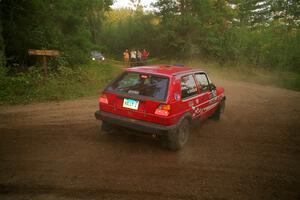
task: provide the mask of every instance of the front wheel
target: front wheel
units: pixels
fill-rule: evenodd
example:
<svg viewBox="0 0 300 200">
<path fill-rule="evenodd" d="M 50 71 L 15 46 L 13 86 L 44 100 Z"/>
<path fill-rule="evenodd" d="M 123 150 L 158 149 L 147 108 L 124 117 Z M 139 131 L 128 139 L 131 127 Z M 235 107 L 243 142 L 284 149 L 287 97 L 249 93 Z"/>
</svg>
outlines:
<svg viewBox="0 0 300 200">
<path fill-rule="evenodd" d="M 187 142 L 189 137 L 190 131 L 189 121 L 186 119 L 184 119 L 181 123 L 178 128 L 169 132 L 168 135 L 167 139 L 168 141 L 168 148 L 172 150 L 179 150 L 183 148 L 183 147 Z"/>
<path fill-rule="evenodd" d="M 222 114 L 225 110 L 225 99 L 222 99 L 217 109 L 213 115 L 212 116 L 213 119 L 215 120 L 219 120 L 220 118 L 221 112 Z"/>
</svg>

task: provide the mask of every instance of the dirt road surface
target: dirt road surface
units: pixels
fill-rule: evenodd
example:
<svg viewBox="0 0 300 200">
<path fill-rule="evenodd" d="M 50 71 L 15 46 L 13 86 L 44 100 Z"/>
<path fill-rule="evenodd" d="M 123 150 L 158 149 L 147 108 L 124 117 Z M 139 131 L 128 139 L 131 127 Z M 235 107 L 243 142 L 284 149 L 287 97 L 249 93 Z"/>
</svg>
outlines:
<svg viewBox="0 0 300 200">
<path fill-rule="evenodd" d="M 97 108 L 97 97 L 60 102 L 42 103 L 32 105 L 0 106 L 0 199 L 5 200 L 25 199 L 58 200 L 81 199 L 238 199 L 300 199 L 300 93 L 278 88 L 247 83 L 219 80 L 216 84 L 226 87 L 227 102 L 226 110 L 220 121 L 208 120 L 197 129 L 193 131 L 188 143 L 182 151 L 172 152 L 161 147 L 159 142 L 151 138 L 133 136 L 125 130 L 113 135 L 101 133 L 100 128 L 100 122 L 95 120 L 94 112 Z"/>
</svg>

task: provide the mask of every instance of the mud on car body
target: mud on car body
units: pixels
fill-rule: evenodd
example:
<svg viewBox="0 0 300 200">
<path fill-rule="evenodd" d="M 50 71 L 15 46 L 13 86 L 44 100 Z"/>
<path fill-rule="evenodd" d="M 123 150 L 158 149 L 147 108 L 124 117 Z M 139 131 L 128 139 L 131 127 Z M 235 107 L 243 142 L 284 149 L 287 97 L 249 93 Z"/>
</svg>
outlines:
<svg viewBox="0 0 300 200">
<path fill-rule="evenodd" d="M 184 67 L 164 65 L 158 66 L 145 66 L 126 69 L 124 72 L 105 88 L 99 99 L 99 110 L 96 111 L 95 115 L 97 119 L 102 120 L 102 130 L 108 131 L 116 125 L 132 129 L 159 136 L 166 142 L 168 148 L 174 150 L 178 150 L 182 148 L 188 140 L 191 123 L 201 121 L 209 117 L 219 119 L 225 107 L 225 98 L 223 87 L 216 87 L 210 80 L 206 73 L 199 69 Z"/>
</svg>

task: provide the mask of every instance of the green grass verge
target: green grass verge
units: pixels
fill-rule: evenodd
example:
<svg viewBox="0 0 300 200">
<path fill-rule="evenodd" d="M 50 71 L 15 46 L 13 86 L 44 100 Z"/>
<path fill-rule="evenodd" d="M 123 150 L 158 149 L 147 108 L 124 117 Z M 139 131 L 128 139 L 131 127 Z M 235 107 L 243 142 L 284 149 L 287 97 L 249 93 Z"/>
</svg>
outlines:
<svg viewBox="0 0 300 200">
<path fill-rule="evenodd" d="M 65 67 L 60 67 L 54 72 L 50 72 L 48 79 L 45 80 L 41 69 L 35 68 L 31 68 L 27 73 L 20 73 L 15 76 L 7 76 L 4 71 L 0 72 L 0 104 L 25 104 L 35 102 L 72 99 L 74 98 L 88 96 L 94 96 L 98 95 L 105 85 L 121 71 L 120 67 L 114 66 L 108 63 L 92 62 L 90 64 L 79 66 L 73 69 Z"/>
<path fill-rule="evenodd" d="M 207 72 L 212 76 L 228 80 L 234 80 L 255 83 L 263 85 L 267 85 L 294 90 L 296 91 L 300 91 L 300 74 L 295 72 L 282 71 L 278 70 L 273 70 L 251 66 L 241 64 L 237 65 L 228 65 L 230 64 L 220 65 L 219 63 L 215 63 L 211 61 L 203 62 L 204 61 L 192 60 L 185 61 L 179 60 L 161 60 L 160 63 L 169 64 L 173 64 L 175 63 L 180 64 L 184 64 L 191 67 L 201 68 Z"/>
<path fill-rule="evenodd" d="M 250 67 L 244 67 L 246 66 L 238 67 L 230 67 L 226 66 L 228 67 L 219 67 L 208 69 L 209 70 L 215 75 L 219 77 L 223 77 L 226 79 L 242 81 L 247 82 L 255 83 L 263 85 L 275 86 L 277 87 L 298 91 L 300 91 L 300 74 L 284 71 L 278 71 L 276 70 L 272 71 L 265 69 Z"/>
<path fill-rule="evenodd" d="M 34 102 L 55 101 L 78 98 L 78 97 L 97 96 L 108 83 L 121 72 L 121 65 L 108 61 L 104 62 L 92 62 L 86 65 L 82 65 L 74 68 L 60 67 L 54 72 L 51 72 L 47 80 L 44 79 L 42 68 L 31 68 L 25 73 L 20 73 L 14 76 L 8 76 L 4 68 L 0 68 L 0 104 L 25 104 Z M 262 68 L 242 66 L 233 66 L 225 65 L 222 66 L 217 63 L 196 61 L 156 60 L 147 64 L 153 64 L 162 63 L 166 64 L 183 63 L 188 66 L 201 68 L 208 72 L 213 77 L 230 80 L 235 80 L 256 83 L 264 85 L 270 85 L 300 91 L 300 74 L 285 71 L 267 70 Z"/>
</svg>

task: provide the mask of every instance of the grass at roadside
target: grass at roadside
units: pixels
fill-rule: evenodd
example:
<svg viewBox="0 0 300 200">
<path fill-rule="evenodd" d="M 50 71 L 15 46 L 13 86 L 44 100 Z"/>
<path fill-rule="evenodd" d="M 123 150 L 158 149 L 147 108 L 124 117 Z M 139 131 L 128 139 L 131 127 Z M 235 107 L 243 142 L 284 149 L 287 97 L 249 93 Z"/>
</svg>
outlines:
<svg viewBox="0 0 300 200">
<path fill-rule="evenodd" d="M 8 76 L 4 74 L 6 72 L 0 72 L 0 104 L 24 104 L 34 102 L 61 100 L 69 99 L 86 96 L 96 96 L 107 83 L 120 72 L 120 68 L 107 63 L 92 62 L 92 63 L 82 66 L 76 67 L 73 69 L 65 67 L 59 67 L 55 72 L 51 72 L 47 80 L 44 80 L 43 74 L 41 68 L 30 68 L 28 72 L 19 74 L 14 76 Z"/>
<path fill-rule="evenodd" d="M 263 85 L 267 85 L 279 87 L 293 90 L 300 91 L 300 75 L 299 73 L 284 71 L 274 70 L 270 70 L 256 67 L 252 66 L 240 65 L 231 65 L 227 64 L 221 66 L 220 64 L 216 63 L 210 61 L 206 62 L 194 60 L 185 61 L 167 60 L 163 60 L 159 63 L 166 63 L 170 64 L 179 63 L 184 64 L 187 66 L 200 68 L 206 71 L 212 76 L 218 77 L 229 80 L 234 80 L 255 83 Z"/>
<path fill-rule="evenodd" d="M 215 67 L 208 68 L 208 69 L 213 75 L 225 78 L 225 79 L 242 81 L 260 84 L 263 85 L 267 85 L 294 90 L 296 91 L 300 91 L 300 74 L 295 73 L 286 71 L 280 71 L 276 70 L 272 71 L 267 69 L 252 67 L 242 66 L 238 67 L 224 66 L 222 67 L 219 66 Z"/>
<path fill-rule="evenodd" d="M 42 68 L 30 68 L 26 73 L 19 73 L 13 76 L 9 76 L 3 68 L 0 68 L 0 104 L 25 104 L 34 102 L 51 101 L 56 101 L 88 96 L 97 96 L 100 92 L 121 70 L 122 65 L 107 61 L 105 62 L 92 62 L 86 65 L 78 66 L 73 69 L 65 67 L 58 67 L 58 69 L 50 73 L 47 81 L 44 80 Z M 201 68 L 208 72 L 212 77 L 212 79 L 219 78 L 230 80 L 235 80 L 256 83 L 264 85 L 270 85 L 300 91 L 300 74 L 283 71 L 272 71 L 260 68 L 241 66 L 220 66 L 219 64 L 211 62 L 191 61 L 183 62 L 185 61 L 159 60 L 154 60 L 150 64 L 164 63 L 166 64 L 183 63 L 188 66 Z"/>
<path fill-rule="evenodd" d="M 294 90 L 296 91 L 300 91 L 300 74 L 284 71 L 272 71 L 265 69 L 258 68 L 236 67 L 226 67 L 218 68 L 219 67 L 210 69 L 212 74 L 217 75 L 215 76 L 223 77 L 226 79 L 242 81 L 260 84 L 263 85 L 267 85 Z"/>
</svg>

